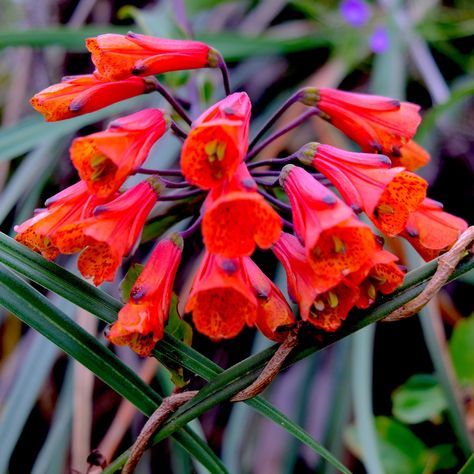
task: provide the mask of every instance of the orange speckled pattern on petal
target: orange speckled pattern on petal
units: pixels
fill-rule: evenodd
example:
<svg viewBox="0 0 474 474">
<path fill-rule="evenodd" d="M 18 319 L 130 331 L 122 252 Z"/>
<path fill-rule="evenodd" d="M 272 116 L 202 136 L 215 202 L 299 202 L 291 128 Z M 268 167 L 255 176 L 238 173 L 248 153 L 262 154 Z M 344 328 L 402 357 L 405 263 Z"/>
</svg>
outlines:
<svg viewBox="0 0 474 474">
<path fill-rule="evenodd" d="M 117 270 L 121 263 L 122 256 L 114 251 L 108 243 L 104 242 L 98 242 L 96 243 L 91 243 L 81 254 L 78 259 L 78 269 L 85 278 L 93 279 L 94 284 L 97 286 L 106 281 L 113 281 Z"/>
</svg>

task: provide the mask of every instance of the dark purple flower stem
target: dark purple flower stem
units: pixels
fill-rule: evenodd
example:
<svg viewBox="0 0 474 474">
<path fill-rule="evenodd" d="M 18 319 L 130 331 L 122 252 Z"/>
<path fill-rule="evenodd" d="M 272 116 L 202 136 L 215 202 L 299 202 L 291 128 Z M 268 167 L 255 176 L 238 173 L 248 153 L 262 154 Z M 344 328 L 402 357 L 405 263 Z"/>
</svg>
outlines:
<svg viewBox="0 0 474 474">
<path fill-rule="evenodd" d="M 230 78 L 228 69 L 226 64 L 222 56 L 219 55 L 218 63 L 218 67 L 220 70 L 222 75 L 224 88 L 226 96 L 230 95 L 231 91 L 230 86 Z"/>
<path fill-rule="evenodd" d="M 247 165 L 248 170 L 255 168 L 265 166 L 280 165 L 284 165 L 292 161 L 297 159 L 297 154 L 292 154 L 287 157 L 277 158 L 267 159 L 269 160 L 263 160 L 251 163 Z"/>
<path fill-rule="evenodd" d="M 279 180 L 277 179 L 279 178 L 275 179 L 275 176 L 270 176 L 266 178 L 272 178 L 274 179 L 270 182 L 266 181 L 263 179 L 255 178 L 255 182 L 260 185 L 268 187 L 271 187 L 279 185 Z"/>
<path fill-rule="evenodd" d="M 291 212 L 291 206 L 287 204 L 284 203 L 275 197 L 263 190 L 259 188 L 258 191 L 262 196 L 270 202 L 284 211 L 289 212 Z"/>
<path fill-rule="evenodd" d="M 156 175 L 154 174 L 161 176 L 171 176 L 182 177 L 182 170 L 178 169 L 158 170 L 142 168 L 138 168 L 135 172 L 137 174 Z"/>
<path fill-rule="evenodd" d="M 268 120 L 252 140 L 249 146 L 249 150 L 252 150 L 256 144 L 260 139 L 266 132 L 283 114 L 287 109 L 295 103 L 299 101 L 303 97 L 304 91 L 299 90 L 284 102 L 280 107 Z"/>
<path fill-rule="evenodd" d="M 186 112 L 179 103 L 165 87 L 160 83 L 156 80 L 155 88 L 158 93 L 166 100 L 188 125 L 191 125 L 192 121 Z"/>
<path fill-rule="evenodd" d="M 179 193 L 175 194 L 165 195 L 160 195 L 159 200 L 160 201 L 175 201 L 185 199 L 191 197 L 197 196 L 200 194 L 204 193 L 204 191 L 200 189 L 196 189 L 186 192 Z"/>
<path fill-rule="evenodd" d="M 277 131 L 271 135 L 261 143 L 258 147 L 254 148 L 251 152 L 247 154 L 245 161 L 250 161 L 256 156 L 266 147 L 272 142 L 281 136 L 287 133 L 293 129 L 297 127 L 303 123 L 312 116 L 320 114 L 319 113 L 318 109 L 312 108 L 312 109 L 304 113 L 285 127 Z"/>
<path fill-rule="evenodd" d="M 160 176 L 160 181 L 164 183 L 166 187 L 171 189 L 176 188 L 183 188 L 192 186 L 186 181 L 176 182 L 171 181 Z"/>
<path fill-rule="evenodd" d="M 182 129 L 173 121 L 172 120 L 170 127 L 170 128 L 174 133 L 176 136 L 184 141 L 187 137 L 188 136 L 186 132 Z"/>
<path fill-rule="evenodd" d="M 285 219 L 280 216 L 281 219 L 284 227 L 285 227 L 291 231 L 295 230 L 293 224 L 289 221 Z"/>
<path fill-rule="evenodd" d="M 202 216 L 199 216 L 191 225 L 191 226 L 183 231 L 179 232 L 179 233 L 183 239 L 185 239 L 193 235 L 200 226 L 202 221 Z"/>
</svg>

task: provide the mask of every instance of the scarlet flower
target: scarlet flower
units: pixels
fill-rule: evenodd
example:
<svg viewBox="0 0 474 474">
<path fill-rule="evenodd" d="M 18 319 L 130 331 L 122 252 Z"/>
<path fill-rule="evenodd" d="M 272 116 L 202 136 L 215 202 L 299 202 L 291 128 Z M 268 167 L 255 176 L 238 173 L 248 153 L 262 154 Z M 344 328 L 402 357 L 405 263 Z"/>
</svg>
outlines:
<svg viewBox="0 0 474 474">
<path fill-rule="evenodd" d="M 140 167 L 147 158 L 152 146 L 166 131 L 168 124 L 167 118 L 160 109 L 146 109 L 141 111 L 113 121 L 105 131 L 78 138 L 73 141 L 70 151 L 72 161 L 82 179 L 86 182 L 90 192 L 102 197 L 106 197 L 118 190 L 131 172 Z"/>
<path fill-rule="evenodd" d="M 420 107 L 415 104 L 404 102 L 381 96 L 347 92 L 328 88 L 323 88 L 308 91 L 303 101 L 310 105 L 314 105 L 322 112 L 322 116 L 361 146 L 364 151 L 375 151 L 390 154 L 395 147 L 400 147 L 409 141 L 414 135 L 421 120 L 418 112 Z"/>
<path fill-rule="evenodd" d="M 63 78 L 62 82 L 51 86 L 34 95 L 30 102 L 33 107 L 44 116 L 45 120 L 49 122 L 62 120 L 93 112 L 117 102 L 152 91 L 154 87 L 153 83 L 144 79 L 132 77 L 118 82 L 111 82 L 103 81 L 93 74 L 86 75 L 70 76 Z"/>
<path fill-rule="evenodd" d="M 283 232 L 278 242 L 274 245 L 273 250 L 285 270 L 287 276 L 288 292 L 292 300 L 299 304 L 301 318 L 319 328 L 328 331 L 335 331 L 346 317 L 349 311 L 354 305 L 358 298 L 358 291 L 356 287 L 330 275 L 326 276 L 318 275 L 309 264 L 305 250 L 296 237 Z"/>
<path fill-rule="evenodd" d="M 418 209 L 410 215 L 405 230 L 401 235 L 408 240 L 422 257 L 426 261 L 431 260 L 450 248 L 455 242 L 463 231 L 467 229 L 468 225 L 464 220 L 442 210 L 444 205 L 427 197 Z"/>
<path fill-rule="evenodd" d="M 314 271 L 322 277 L 339 280 L 344 276 L 351 272 L 358 270 L 374 249 L 375 245 L 374 237 L 369 227 L 358 220 L 350 208 L 303 169 L 293 165 L 288 165 L 283 168 L 280 177 L 280 181 L 290 200 L 292 211 L 294 229 L 306 249 L 306 256 Z"/>
<path fill-rule="evenodd" d="M 242 261 L 252 286 L 256 294 L 258 307 L 257 310 L 256 327 L 268 338 L 278 342 L 284 341 L 288 331 L 296 322 L 294 315 L 285 298 L 280 290 L 260 269 L 249 257 L 244 257 Z"/>
<path fill-rule="evenodd" d="M 249 174 L 246 165 L 242 164 L 231 181 L 222 187 L 214 189 L 208 196 L 204 205 L 204 212 L 202 224 L 202 232 L 205 245 L 210 252 L 229 258 L 251 255 L 257 246 L 264 249 L 270 248 L 280 235 L 282 227 L 282 221 L 277 213 L 256 190 L 256 184 Z"/>
<path fill-rule="evenodd" d="M 91 52 L 93 61 L 100 75 L 110 81 L 125 79 L 132 75 L 147 76 L 178 70 L 186 70 L 207 67 L 216 67 L 218 63 L 218 53 L 207 45 L 198 41 L 166 39 L 153 37 L 131 32 L 125 35 L 115 34 L 106 34 L 86 40 L 86 47 Z"/>
<path fill-rule="evenodd" d="M 193 127 L 183 145 L 181 156 L 181 168 L 184 175 L 189 182 L 203 189 L 210 189 L 221 184 L 226 179 L 230 179 L 237 169 L 245 156 L 248 145 L 248 136 L 251 107 L 250 101 L 246 93 L 234 93 L 219 102 L 206 111 L 193 123 Z"/>
<path fill-rule="evenodd" d="M 363 265 L 360 270 L 348 276 L 347 280 L 359 287 L 359 297 L 355 305 L 359 308 L 364 309 L 369 307 L 375 300 L 378 290 L 383 294 L 390 294 L 403 283 L 404 273 L 396 263 L 398 259 L 396 256 L 382 248 L 378 248 Z"/>
<path fill-rule="evenodd" d="M 424 166 L 430 162 L 430 154 L 413 140 L 411 140 L 400 148 L 394 148 L 389 156 L 393 166 L 402 166 L 410 171 L 414 171 Z"/>
<path fill-rule="evenodd" d="M 410 213 L 416 210 L 426 196 L 427 182 L 420 177 L 399 167 L 391 168 L 389 159 L 383 155 L 350 152 L 327 145 L 321 144 L 311 144 L 310 148 L 315 151 L 312 157 L 304 156 L 302 161 L 315 167 L 331 180 L 343 197 L 354 209 L 363 210 L 377 227 L 384 233 L 391 236 L 398 234 L 404 229 Z"/>
<path fill-rule="evenodd" d="M 118 313 L 118 320 L 111 327 L 107 337 L 111 342 L 117 345 L 127 345 L 138 354 L 143 357 L 148 356 L 158 340 L 163 338 L 165 323 L 168 319 L 172 295 L 173 284 L 181 258 L 183 245 L 182 238 L 176 234 L 168 238 L 160 241 L 156 246 L 142 272 L 131 289 L 129 301 Z"/>
<path fill-rule="evenodd" d="M 99 285 L 104 281 L 113 281 L 114 277 L 123 257 L 131 251 L 140 235 L 146 219 L 154 205 L 160 192 L 160 186 L 155 180 L 151 179 L 138 184 L 124 193 L 113 201 L 95 209 L 92 217 L 73 223 L 67 224 L 56 232 L 53 241 L 61 253 L 71 254 L 83 250 L 78 260 L 78 267 L 82 275 L 87 278 L 93 278 L 94 284 Z"/>
<path fill-rule="evenodd" d="M 96 206 L 105 202 L 105 201 L 89 194 L 85 183 L 80 181 L 57 194 L 46 201 L 47 209 L 37 209 L 35 215 L 20 225 L 15 227 L 15 230 L 18 234 L 15 239 L 32 250 L 42 254 L 47 260 L 54 260 L 60 252 L 53 242 L 53 238 L 58 230 L 66 224 L 91 216 L 93 211 Z"/>
<path fill-rule="evenodd" d="M 235 337 L 243 328 L 246 324 L 251 326 L 255 323 L 257 316 L 257 300 L 242 263 L 242 259 L 226 259 L 206 252 L 194 280 L 190 295 L 185 308 L 185 312 L 192 312 L 193 321 L 198 331 L 206 335 L 215 341 Z"/>
</svg>

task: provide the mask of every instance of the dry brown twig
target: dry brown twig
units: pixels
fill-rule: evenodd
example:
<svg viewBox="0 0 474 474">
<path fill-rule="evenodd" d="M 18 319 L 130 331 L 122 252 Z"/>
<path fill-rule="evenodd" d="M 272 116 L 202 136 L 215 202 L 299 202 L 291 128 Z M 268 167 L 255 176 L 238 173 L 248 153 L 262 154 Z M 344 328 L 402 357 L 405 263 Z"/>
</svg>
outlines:
<svg viewBox="0 0 474 474">
<path fill-rule="evenodd" d="M 472 245 L 474 241 L 474 226 L 471 226 L 462 234 L 449 251 L 440 257 L 438 261 L 438 266 L 436 272 L 430 280 L 424 290 L 415 298 L 399 308 L 382 320 L 385 322 L 392 322 L 407 318 L 419 312 L 440 290 L 447 282 L 459 262 L 466 254 L 466 252 L 472 252 Z"/>
</svg>

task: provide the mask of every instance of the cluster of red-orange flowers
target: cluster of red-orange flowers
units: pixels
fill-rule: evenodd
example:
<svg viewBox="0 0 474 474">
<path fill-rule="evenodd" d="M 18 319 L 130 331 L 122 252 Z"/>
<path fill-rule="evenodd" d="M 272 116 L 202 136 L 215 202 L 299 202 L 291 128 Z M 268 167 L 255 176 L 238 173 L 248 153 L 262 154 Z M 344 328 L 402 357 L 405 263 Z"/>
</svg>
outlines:
<svg viewBox="0 0 474 474">
<path fill-rule="evenodd" d="M 299 306 L 301 319 L 324 331 L 336 331 L 353 307 L 366 308 L 375 301 L 377 292 L 388 294 L 402 283 L 404 274 L 396 263 L 398 257 L 383 249 L 383 240 L 356 216 L 362 211 L 385 236 L 405 236 L 425 259 L 431 259 L 450 247 L 466 227 L 465 221 L 442 211 L 442 205 L 426 197 L 427 182 L 412 172 L 430 159 L 427 153 L 411 140 L 420 122 L 419 106 L 382 97 L 325 89 L 301 90 L 291 99 L 305 104 L 318 116 L 330 122 L 361 146 L 363 153 L 348 152 L 325 144 L 309 143 L 288 157 L 262 161 L 254 160 L 261 148 L 249 153 L 250 100 L 244 92 L 229 94 L 192 122 L 189 132 L 182 131 L 162 109 L 147 109 L 113 121 L 105 131 L 75 139 L 70 149 L 71 159 L 82 180 L 46 201 L 46 207 L 18 227 L 16 239 L 51 260 L 62 254 L 80 253 L 78 267 L 83 276 L 97 284 L 114 279 L 123 258 L 134 250 L 151 210 L 162 201 L 179 200 L 192 195 L 203 195 L 201 210 L 191 227 L 159 240 L 107 337 L 116 344 L 128 345 L 140 355 L 148 355 L 163 333 L 170 307 L 175 277 L 181 261 L 184 240 L 200 227 L 204 243 L 204 253 L 185 304 L 197 329 L 214 340 L 234 337 L 246 326 L 256 326 L 269 338 L 280 342 L 297 320 L 281 291 L 250 258 L 256 248 L 271 249 L 286 271 L 289 295 Z M 223 66 L 220 53 L 200 42 L 159 39 L 130 33 L 126 35 L 107 34 L 86 41 L 97 71 L 90 75 L 69 77 L 35 95 L 30 103 L 50 121 L 62 120 L 93 111 L 132 96 L 163 89 L 152 75 L 168 71 Z M 184 140 L 179 170 L 159 170 L 141 183 L 121 192 L 123 184 L 131 174 L 150 172 L 142 169 L 152 146 L 170 129 Z M 327 181 L 338 191 L 342 199 L 328 188 Z M 180 105 L 171 101 L 186 120 Z"/>
</svg>

